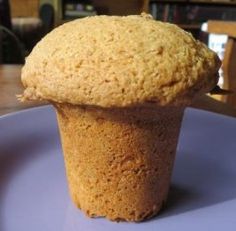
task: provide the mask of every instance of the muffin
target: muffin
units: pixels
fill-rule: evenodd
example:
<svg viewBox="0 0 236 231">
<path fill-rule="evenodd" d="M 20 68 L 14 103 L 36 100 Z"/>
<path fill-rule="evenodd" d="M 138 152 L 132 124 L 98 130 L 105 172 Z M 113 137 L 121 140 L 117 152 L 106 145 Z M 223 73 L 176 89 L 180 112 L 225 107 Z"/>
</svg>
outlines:
<svg viewBox="0 0 236 231">
<path fill-rule="evenodd" d="M 75 205 L 91 217 L 105 217 L 111 220 L 140 221 L 153 216 L 158 213 L 165 203 L 167 198 L 178 138 L 184 108 L 193 102 L 194 98 L 211 90 L 217 84 L 220 62 L 216 54 L 210 50 L 202 43 L 194 39 L 192 35 L 172 24 L 156 21 L 149 15 L 144 14 L 121 17 L 117 16 L 97 16 L 80 19 L 67 23 L 55 29 L 43 38 L 35 47 L 27 59 L 22 71 L 22 80 L 25 90 L 21 97 L 22 100 L 48 100 L 56 108 L 63 150 L 70 194 Z"/>
</svg>

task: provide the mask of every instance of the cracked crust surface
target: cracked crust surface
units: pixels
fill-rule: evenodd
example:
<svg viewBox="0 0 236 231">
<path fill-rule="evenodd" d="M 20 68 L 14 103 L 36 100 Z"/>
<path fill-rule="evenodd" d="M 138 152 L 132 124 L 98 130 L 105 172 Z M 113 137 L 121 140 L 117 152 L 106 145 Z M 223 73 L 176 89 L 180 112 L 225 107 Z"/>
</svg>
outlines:
<svg viewBox="0 0 236 231">
<path fill-rule="evenodd" d="M 159 22 L 154 20 L 147 14 L 120 17 L 116 16 L 97 16 L 76 20 L 65 24 L 55 29 L 40 41 L 26 60 L 26 63 L 22 70 L 22 82 L 26 89 L 22 96 L 22 100 L 35 100 L 42 99 L 62 103 L 94 105 L 105 107 L 123 107 L 152 102 L 158 105 L 187 105 L 196 95 L 207 92 L 215 86 L 218 80 L 217 74 L 220 64 L 217 55 L 203 44 L 195 39 L 188 33 L 173 24 Z"/>
</svg>

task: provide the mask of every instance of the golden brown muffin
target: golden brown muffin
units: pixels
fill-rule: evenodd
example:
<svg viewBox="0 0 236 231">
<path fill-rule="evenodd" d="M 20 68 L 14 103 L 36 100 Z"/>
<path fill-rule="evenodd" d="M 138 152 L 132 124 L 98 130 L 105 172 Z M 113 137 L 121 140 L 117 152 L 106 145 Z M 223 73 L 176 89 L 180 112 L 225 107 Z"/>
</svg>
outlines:
<svg viewBox="0 0 236 231">
<path fill-rule="evenodd" d="M 140 221 L 153 216 L 162 208 L 167 198 L 173 164 L 175 157 L 175 153 L 179 131 L 182 119 L 183 109 L 174 107 L 158 108 L 153 107 L 113 108 L 106 109 L 92 106 L 75 106 L 63 104 L 57 104 L 57 111 L 61 136 L 70 191 L 72 198 L 76 205 L 82 209 L 90 217 L 103 216 L 111 220 Z"/>
<path fill-rule="evenodd" d="M 204 44 L 196 40 L 192 36 L 175 25 L 156 21 L 147 15 L 122 17 L 114 16 L 98 16 L 79 19 L 65 24 L 55 29 L 40 41 L 26 60 L 26 64 L 22 71 L 22 82 L 26 88 L 23 97 L 31 99 L 40 98 L 62 103 L 95 105 L 105 107 L 123 107 L 155 100 L 159 105 L 176 104 L 184 104 L 197 94 L 211 90 L 217 83 L 217 74 L 220 62 L 215 53 L 207 48 Z"/>
<path fill-rule="evenodd" d="M 186 32 L 174 25 L 153 20 L 149 15 L 143 14 L 139 16 L 97 16 L 76 20 L 65 24 L 52 31 L 39 42 L 30 54 L 22 71 L 22 81 L 26 89 L 22 96 L 22 100 L 38 100 L 42 99 L 50 101 L 56 108 L 63 148 L 70 192 L 73 200 L 90 217 L 103 216 L 113 220 L 140 221 L 158 213 L 165 202 L 167 197 L 178 137 L 184 108 L 196 97 L 209 91 L 215 86 L 218 80 L 218 71 L 220 62 L 216 54 Z"/>
</svg>

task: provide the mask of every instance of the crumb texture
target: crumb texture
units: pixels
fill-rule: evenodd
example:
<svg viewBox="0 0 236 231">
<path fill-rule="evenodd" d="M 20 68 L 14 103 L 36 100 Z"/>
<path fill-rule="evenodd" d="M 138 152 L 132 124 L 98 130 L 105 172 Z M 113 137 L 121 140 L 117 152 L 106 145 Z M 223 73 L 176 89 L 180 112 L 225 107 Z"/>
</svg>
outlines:
<svg viewBox="0 0 236 231">
<path fill-rule="evenodd" d="M 76 20 L 65 24 L 55 29 L 41 40 L 36 46 L 26 60 L 26 63 L 22 70 L 22 81 L 26 89 L 22 96 L 23 100 L 34 99 L 44 99 L 62 103 L 95 105 L 106 107 L 116 106 L 121 107 L 149 102 L 154 102 L 158 105 L 174 105 L 187 104 L 195 95 L 207 92 L 214 87 L 218 79 L 217 74 L 220 62 L 216 54 L 200 42 L 196 40 L 188 33 L 174 25 L 156 21 L 144 14 L 139 16 L 128 16 L 124 17 L 114 16 L 97 16 Z"/>
<path fill-rule="evenodd" d="M 72 198 L 75 204 L 90 217 L 105 217 L 111 220 L 118 221 L 122 220 L 129 221 L 141 221 L 157 214 L 163 206 L 167 198 L 169 186 L 179 131 L 182 118 L 183 109 L 178 108 L 159 109 L 157 108 L 146 108 L 142 107 L 138 108 L 118 109 L 104 109 L 86 106 L 81 107 L 62 104 L 64 105 L 57 104 L 56 106 L 62 141 L 69 187 Z"/>
</svg>

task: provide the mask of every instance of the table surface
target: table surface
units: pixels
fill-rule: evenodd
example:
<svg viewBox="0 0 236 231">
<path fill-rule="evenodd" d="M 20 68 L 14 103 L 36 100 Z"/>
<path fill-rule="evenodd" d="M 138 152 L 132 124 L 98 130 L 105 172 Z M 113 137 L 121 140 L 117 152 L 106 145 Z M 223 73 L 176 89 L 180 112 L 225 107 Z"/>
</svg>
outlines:
<svg viewBox="0 0 236 231">
<path fill-rule="evenodd" d="M 0 65 L 0 116 L 8 113 L 18 111 L 20 110 L 45 104 L 45 102 L 19 102 L 16 97 L 17 94 L 21 94 L 24 88 L 23 87 L 20 78 L 22 65 Z M 236 117 L 236 110 L 230 106 L 224 103 L 215 100 L 208 96 L 204 96 L 197 100 L 193 106 L 194 107 L 215 112 L 227 115 Z"/>
<path fill-rule="evenodd" d="M 0 115 L 2 115 L 24 109 L 35 106 L 42 105 L 42 103 L 30 102 L 26 102 L 22 103 L 17 100 L 16 95 L 21 94 L 23 91 L 23 86 L 20 79 L 22 65 L 0 65 Z"/>
</svg>

